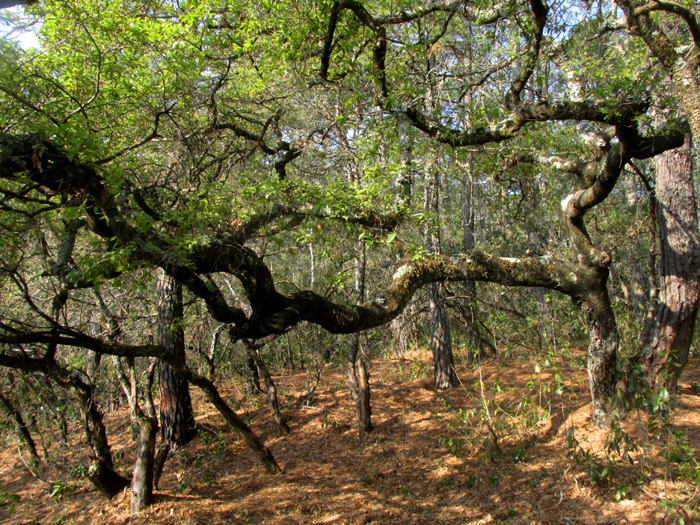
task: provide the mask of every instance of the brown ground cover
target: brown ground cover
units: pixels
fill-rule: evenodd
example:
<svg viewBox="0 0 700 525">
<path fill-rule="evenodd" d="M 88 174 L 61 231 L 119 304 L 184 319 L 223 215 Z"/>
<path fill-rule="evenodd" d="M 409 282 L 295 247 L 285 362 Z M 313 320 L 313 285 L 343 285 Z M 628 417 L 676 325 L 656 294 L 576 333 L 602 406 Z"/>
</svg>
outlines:
<svg viewBox="0 0 700 525">
<path fill-rule="evenodd" d="M 153 506 L 141 515 L 130 518 L 128 492 L 108 503 L 86 481 L 67 483 L 61 500 L 48 494 L 47 485 L 33 478 L 21 462 L 12 438 L 8 440 L 0 456 L 0 523 L 156 523 L 160 524 L 265 523 L 273 524 L 350 523 L 550 523 L 555 524 L 672 523 L 682 517 L 687 524 L 698 520 L 697 458 L 676 447 L 676 439 L 663 429 L 657 441 L 646 432 L 646 417 L 633 412 L 626 417 L 615 440 L 610 433 L 589 428 L 590 407 L 584 371 L 578 364 L 584 353 L 573 349 L 554 361 L 537 366 L 531 357 L 510 357 L 501 363 L 491 359 L 478 368 L 459 369 L 462 386 L 445 393 L 432 389 L 427 354 L 414 355 L 403 364 L 391 359 L 372 364 L 372 405 L 376 430 L 360 445 L 355 428 L 352 403 L 345 386 L 343 368 L 326 369 L 311 406 L 305 407 L 292 403 L 305 394 L 308 377 L 304 372 L 275 376 L 292 432 L 288 437 L 278 437 L 262 397 L 244 399 L 234 385 L 222 388 L 225 398 L 234 403 L 268 444 L 285 472 L 268 477 L 242 443 L 224 425 L 217 412 L 197 393 L 193 396 L 201 431 L 196 439 L 168 462 Z M 700 448 L 700 373 L 695 359 L 681 381 L 681 393 L 671 419 L 692 448 Z M 55 465 L 38 467 L 36 474 L 49 481 L 69 480 L 71 465 L 85 457 L 77 428 L 71 449 L 50 448 L 51 455 L 60 459 Z M 123 411 L 107 416 L 111 442 L 121 469 L 129 471 L 134 445 Z M 640 448 L 625 455 L 625 443 L 632 442 Z M 8 495 L 20 496 L 12 505 L 7 500 Z"/>
</svg>

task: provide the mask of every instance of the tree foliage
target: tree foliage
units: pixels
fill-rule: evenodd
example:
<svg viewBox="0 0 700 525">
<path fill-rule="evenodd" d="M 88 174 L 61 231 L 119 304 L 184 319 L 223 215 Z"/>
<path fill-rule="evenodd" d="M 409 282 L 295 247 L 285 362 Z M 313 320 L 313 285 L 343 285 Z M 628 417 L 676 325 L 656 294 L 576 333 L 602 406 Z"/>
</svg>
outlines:
<svg viewBox="0 0 700 525">
<path fill-rule="evenodd" d="M 24 50 L 11 40 L 0 41 L 0 212 L 4 226 L 0 233 L 0 365 L 43 374 L 66 386 L 72 371 L 86 369 L 85 352 L 126 358 L 159 357 L 205 393 L 258 454 L 269 473 L 279 470 L 270 452 L 220 396 L 213 382 L 194 365 L 202 357 L 212 366 L 222 323 L 231 343 L 260 341 L 283 353 L 275 338 L 313 323 L 334 334 L 349 334 L 385 326 L 402 312 L 425 285 L 438 282 L 475 282 L 536 289 L 532 295 L 511 291 L 507 301 L 489 284 L 478 285 L 483 300 L 525 318 L 553 311 L 552 291 L 568 296 L 586 332 L 594 424 L 604 424 L 612 417 L 618 355 L 617 289 L 633 281 L 631 254 L 640 242 L 646 214 L 628 204 L 645 200 L 648 192 L 630 174 L 655 156 L 682 145 L 687 131 L 695 131 L 692 100 L 697 94 L 697 23 L 694 6 L 658 1 L 651 7 L 622 2 L 626 19 L 614 4 L 529 1 L 486 2 L 477 7 L 450 0 L 419 2 L 373 0 L 180 2 L 91 0 L 70 3 L 48 0 L 26 8 L 26 18 L 39 21 L 40 48 Z M 184 286 L 186 307 L 183 321 L 191 350 L 187 360 L 154 342 L 155 268 Z M 671 37 L 676 49 L 683 46 L 696 91 L 664 90 L 666 74 L 680 86 L 666 42 L 655 48 L 652 24 L 670 25 L 666 17 L 678 17 L 684 25 Z M 353 296 L 353 267 L 366 251 L 366 284 Z M 442 204 L 423 208 L 420 195 L 439 182 Z M 439 233 L 442 251 L 425 242 Z M 630 221 L 640 226 L 638 236 L 626 228 Z M 214 340 L 207 351 L 201 335 Z M 649 61 L 649 50 L 662 65 Z"/>
</svg>

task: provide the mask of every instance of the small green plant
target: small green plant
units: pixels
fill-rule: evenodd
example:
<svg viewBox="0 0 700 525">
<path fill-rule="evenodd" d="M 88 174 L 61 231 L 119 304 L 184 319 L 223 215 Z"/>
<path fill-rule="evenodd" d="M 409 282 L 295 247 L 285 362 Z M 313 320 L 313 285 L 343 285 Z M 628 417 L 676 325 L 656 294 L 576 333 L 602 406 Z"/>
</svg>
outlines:
<svg viewBox="0 0 700 525">
<path fill-rule="evenodd" d="M 401 361 L 391 370 L 391 378 L 394 382 L 399 383 L 407 382 L 422 378 L 429 377 L 431 373 L 431 367 L 427 362 L 417 361 Z"/>
<path fill-rule="evenodd" d="M 465 480 L 463 485 L 467 488 L 472 488 L 476 486 L 477 478 L 473 475 L 469 475 Z"/>
<path fill-rule="evenodd" d="M 577 465 L 582 467 L 591 483 L 600 485 L 612 482 L 616 471 L 624 465 L 634 473 L 638 483 L 648 480 L 653 472 L 654 459 L 660 457 L 665 461 L 664 480 L 673 479 L 686 482 L 692 487 L 700 485 L 700 467 L 693 449 L 688 443 L 684 432 L 672 423 L 671 396 L 663 386 L 651 386 L 647 384 L 644 373 L 640 366 L 621 360 L 619 372 L 626 376 L 625 389 L 617 392 L 616 405 L 621 413 L 635 412 L 641 429 L 637 438 L 624 431 L 617 416 L 613 420 L 605 440 L 605 450 L 600 455 L 583 448 L 575 436 L 573 428 L 568 429 L 566 437 L 567 455 Z M 659 505 L 665 514 L 665 519 L 675 523 L 684 523 L 688 519 L 697 517 L 700 498 L 696 489 L 687 490 L 687 498 L 669 497 L 660 501 Z M 629 487 L 622 485 L 616 488 L 615 499 L 619 501 L 625 498 Z"/>
<path fill-rule="evenodd" d="M 53 498 L 55 502 L 60 503 L 65 495 L 70 493 L 74 491 L 77 487 L 71 482 L 57 482 L 50 485 L 47 490 L 49 496 Z"/>
<path fill-rule="evenodd" d="M 85 478 L 89 473 L 89 466 L 83 463 L 80 463 L 72 466 L 69 475 L 70 479 L 77 480 L 81 480 Z"/>
<path fill-rule="evenodd" d="M 619 502 L 620 501 L 624 499 L 625 499 L 627 491 L 629 487 L 625 486 L 620 486 L 622 487 L 619 487 L 615 494 L 615 500 Z"/>
<path fill-rule="evenodd" d="M 368 486 L 372 485 L 376 482 L 379 477 L 379 468 L 375 466 L 370 469 L 369 471 L 362 474 L 360 479 L 362 483 Z"/>
<path fill-rule="evenodd" d="M 609 478 L 613 469 L 614 465 L 609 456 L 600 457 L 589 450 L 582 447 L 580 443 L 575 436 L 574 428 L 570 427 L 567 431 L 566 436 L 567 456 L 577 465 L 582 467 L 591 482 L 596 485 L 600 485 L 606 482 Z"/>
<path fill-rule="evenodd" d="M 500 477 L 496 471 L 493 471 L 489 473 L 488 480 L 489 486 L 493 488 L 497 486 L 500 482 Z"/>
<path fill-rule="evenodd" d="M 440 436 L 437 441 L 452 455 L 456 457 L 460 457 L 460 451 L 464 444 L 464 439 L 457 437 L 450 437 Z"/>
<path fill-rule="evenodd" d="M 20 500 L 20 496 L 16 494 L 13 494 L 2 491 L 0 491 L 0 507 L 6 507 L 5 512 L 10 516 L 14 513 L 16 505 Z"/>
</svg>

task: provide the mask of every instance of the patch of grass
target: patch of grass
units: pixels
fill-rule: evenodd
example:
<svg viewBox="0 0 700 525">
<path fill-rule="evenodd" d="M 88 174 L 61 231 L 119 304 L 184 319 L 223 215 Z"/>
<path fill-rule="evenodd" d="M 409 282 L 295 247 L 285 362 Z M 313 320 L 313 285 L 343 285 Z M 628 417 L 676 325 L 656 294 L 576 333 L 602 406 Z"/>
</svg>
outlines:
<svg viewBox="0 0 700 525">
<path fill-rule="evenodd" d="M 394 383 L 402 383 L 424 378 L 430 377 L 432 373 L 432 369 L 429 363 L 421 361 L 404 361 L 398 363 L 391 369 L 390 378 Z"/>
</svg>

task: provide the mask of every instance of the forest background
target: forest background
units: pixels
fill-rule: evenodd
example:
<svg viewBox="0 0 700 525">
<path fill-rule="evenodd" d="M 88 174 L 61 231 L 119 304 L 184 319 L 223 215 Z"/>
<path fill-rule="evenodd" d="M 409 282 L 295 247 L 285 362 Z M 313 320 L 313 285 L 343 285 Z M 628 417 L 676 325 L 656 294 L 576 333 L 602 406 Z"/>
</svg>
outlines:
<svg viewBox="0 0 700 525">
<path fill-rule="evenodd" d="M 695 139 L 700 131 L 700 31 L 694 2 L 512 2 L 473 4 L 442 0 L 428 2 L 286 1 L 232 2 L 29 2 L 2 2 L 0 15 L 12 29 L 2 41 L 0 77 L 0 256 L 0 384 L 6 436 L 19 438 L 35 463 L 41 460 L 34 437 L 43 428 L 57 427 L 66 439 L 71 422 L 80 421 L 91 460 L 79 471 L 109 498 L 131 486 L 133 513 L 148 507 L 164 464 L 198 433 L 188 387 L 199 387 L 271 475 L 281 471 L 273 453 L 219 391 L 221 384 L 241 377 L 251 392 L 264 391 L 280 435 L 291 431 L 272 374 L 303 365 L 319 381 L 326 363 L 345 364 L 360 442 L 372 436 L 371 359 L 394 354 L 403 359 L 411 347 L 429 346 L 433 359 L 433 388 L 443 391 L 460 385 L 454 361 L 472 366 L 516 348 L 535 360 L 566 348 L 583 347 L 591 404 L 590 426 L 615 430 L 628 412 L 641 409 L 651 418 L 650 431 L 668 429 L 680 378 L 693 349 L 699 295 Z M 102 415 L 126 405 L 137 445 L 132 475 L 117 470 Z M 23 49 L 11 37 L 25 30 L 37 30 L 39 47 Z M 677 432 L 675 449 L 689 448 Z"/>
</svg>

